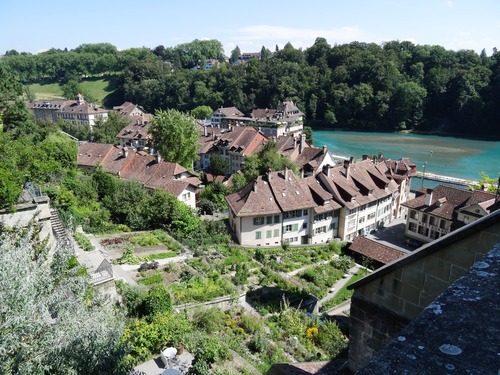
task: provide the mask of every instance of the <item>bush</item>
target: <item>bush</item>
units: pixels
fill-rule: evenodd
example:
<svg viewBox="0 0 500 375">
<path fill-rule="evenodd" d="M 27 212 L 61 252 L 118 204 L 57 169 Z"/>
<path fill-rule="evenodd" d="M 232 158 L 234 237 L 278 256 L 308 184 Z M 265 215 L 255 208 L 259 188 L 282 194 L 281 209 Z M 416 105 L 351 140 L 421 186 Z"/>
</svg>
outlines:
<svg viewBox="0 0 500 375">
<path fill-rule="evenodd" d="M 141 284 L 145 285 L 158 284 L 163 282 L 163 277 L 161 273 L 157 271 L 150 275 L 143 278 L 138 281 Z"/>
<path fill-rule="evenodd" d="M 171 297 L 169 293 L 163 285 L 156 285 L 150 289 L 144 301 L 145 314 L 151 316 L 162 313 L 164 314 L 172 312 L 172 302 Z"/>
<path fill-rule="evenodd" d="M 248 343 L 248 348 L 254 353 L 262 353 L 266 351 L 269 345 L 269 343 L 266 337 L 260 332 L 256 332 L 253 336 Z"/>
<path fill-rule="evenodd" d="M 95 248 L 93 244 L 91 242 L 84 234 L 77 232 L 76 231 L 73 235 L 79 246 L 85 251 L 91 251 L 95 250 Z"/>
<path fill-rule="evenodd" d="M 203 330 L 208 333 L 213 333 L 218 331 L 223 330 L 226 322 L 226 314 L 221 310 L 217 308 L 212 308 L 208 309 L 202 309 L 198 310 L 194 313 L 193 320 L 194 325 L 198 328 Z"/>
</svg>

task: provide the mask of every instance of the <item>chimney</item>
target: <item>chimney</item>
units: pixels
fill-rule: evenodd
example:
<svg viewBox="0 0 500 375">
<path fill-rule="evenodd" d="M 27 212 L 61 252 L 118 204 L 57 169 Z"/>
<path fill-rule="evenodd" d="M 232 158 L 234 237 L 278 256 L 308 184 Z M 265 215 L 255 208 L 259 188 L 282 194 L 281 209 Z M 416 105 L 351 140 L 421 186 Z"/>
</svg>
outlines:
<svg viewBox="0 0 500 375">
<path fill-rule="evenodd" d="M 215 141 L 215 134 L 213 130 L 212 131 L 211 135 L 212 141 Z"/>
<path fill-rule="evenodd" d="M 255 192 L 257 192 L 257 180 L 255 180 L 253 184 L 253 189 L 251 189 Z"/>
<path fill-rule="evenodd" d="M 353 159 L 352 156 L 350 160 L 344 160 L 345 175 L 348 179 L 350 175 L 350 165 Z"/>
<path fill-rule="evenodd" d="M 362 160 L 365 161 L 363 160 L 368 160 L 369 159 L 369 155 L 365 154 L 362 155 Z"/>
<path fill-rule="evenodd" d="M 157 152 L 156 155 L 156 161 L 159 165 L 160 162 L 161 164 L 162 158 L 159 152 Z"/>
<path fill-rule="evenodd" d="M 427 206 L 431 206 L 432 202 L 432 198 L 433 194 L 431 189 L 427 190 L 425 199 L 425 203 Z"/>
<path fill-rule="evenodd" d="M 289 169 L 285 164 L 284 169 L 284 177 L 287 182 L 289 178 Z"/>
<path fill-rule="evenodd" d="M 327 153 L 327 149 L 326 145 L 323 145 L 323 150 L 322 148 L 323 154 L 325 154 Z"/>
<path fill-rule="evenodd" d="M 122 156 L 125 158 L 129 157 L 128 156 L 128 147 L 126 146 L 125 145 L 122 149 Z"/>
<path fill-rule="evenodd" d="M 378 154 L 378 160 L 381 161 L 379 160 L 383 157 L 383 153 L 379 151 Z"/>
<path fill-rule="evenodd" d="M 203 130 L 204 128 L 203 133 L 204 137 L 207 137 L 208 134 L 207 130 L 207 126 L 203 126 Z"/>
<path fill-rule="evenodd" d="M 301 136 L 300 143 L 299 154 L 303 154 L 302 153 L 304 149 L 305 145 L 306 134 L 303 133 L 299 136 Z"/>
<path fill-rule="evenodd" d="M 232 125 L 229 124 L 228 127 L 228 132 L 231 132 L 232 130 Z"/>
<path fill-rule="evenodd" d="M 328 165 L 324 165 L 322 169 L 323 175 L 324 173 L 326 177 L 330 177 L 330 172 L 331 168 L 330 165 L 326 164 Z"/>
<path fill-rule="evenodd" d="M 269 182 L 271 179 L 271 174 L 272 170 L 269 166 L 267 173 L 267 178 Z"/>
</svg>

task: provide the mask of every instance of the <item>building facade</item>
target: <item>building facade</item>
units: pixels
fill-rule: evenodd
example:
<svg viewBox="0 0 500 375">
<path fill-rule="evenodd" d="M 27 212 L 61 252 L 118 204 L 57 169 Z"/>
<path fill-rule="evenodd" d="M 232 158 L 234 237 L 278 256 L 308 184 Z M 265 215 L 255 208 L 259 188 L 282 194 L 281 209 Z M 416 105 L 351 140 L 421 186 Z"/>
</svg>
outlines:
<svg viewBox="0 0 500 375">
<path fill-rule="evenodd" d="M 445 185 L 440 185 L 433 189 L 423 188 L 418 191 L 415 198 L 404 203 L 403 206 L 408 208 L 407 220 L 405 230 L 405 237 L 425 243 L 433 241 L 464 225 L 473 222 L 490 213 L 495 200 L 495 195 L 491 193 L 479 190 L 470 191 Z"/>
</svg>

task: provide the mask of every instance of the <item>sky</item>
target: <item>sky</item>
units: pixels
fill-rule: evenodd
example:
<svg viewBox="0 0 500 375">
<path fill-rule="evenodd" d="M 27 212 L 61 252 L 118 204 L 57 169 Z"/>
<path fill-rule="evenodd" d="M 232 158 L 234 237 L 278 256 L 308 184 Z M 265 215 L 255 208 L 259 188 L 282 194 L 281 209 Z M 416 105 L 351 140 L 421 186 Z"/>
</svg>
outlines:
<svg viewBox="0 0 500 375">
<path fill-rule="evenodd" d="M 81 2 L 56 0 L 0 0 L 0 55 L 13 48 L 19 52 L 39 53 L 51 48 L 71 50 L 84 43 L 111 43 L 121 50 L 136 47 L 154 48 L 160 45 L 171 47 L 196 40 L 215 39 L 221 42 L 228 57 L 237 45 L 242 52 L 259 52 L 263 45 L 273 51 L 289 42 L 296 48 L 306 49 L 312 45 L 317 37 L 324 37 L 330 45 L 349 43 L 353 41 L 381 44 L 386 41 L 407 40 L 420 45 L 439 45 L 452 50 L 470 49 L 480 53 L 484 48 L 490 56 L 494 47 L 500 48 L 500 0 L 309 0 L 305 1 L 259 0 L 239 1 L 215 0 L 119 0 L 86 0 Z"/>
</svg>

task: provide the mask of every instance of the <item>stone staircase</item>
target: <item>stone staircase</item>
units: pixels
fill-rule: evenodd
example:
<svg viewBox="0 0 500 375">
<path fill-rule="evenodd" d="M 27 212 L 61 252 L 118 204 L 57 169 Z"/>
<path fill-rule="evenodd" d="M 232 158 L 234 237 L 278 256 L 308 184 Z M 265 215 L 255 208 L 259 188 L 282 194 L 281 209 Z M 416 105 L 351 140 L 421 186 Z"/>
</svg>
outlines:
<svg viewBox="0 0 500 375">
<path fill-rule="evenodd" d="M 60 218 L 56 209 L 52 208 L 51 210 L 50 208 L 51 218 L 51 222 L 52 230 L 57 240 L 68 241 L 68 238 L 66 229 Z"/>
</svg>

